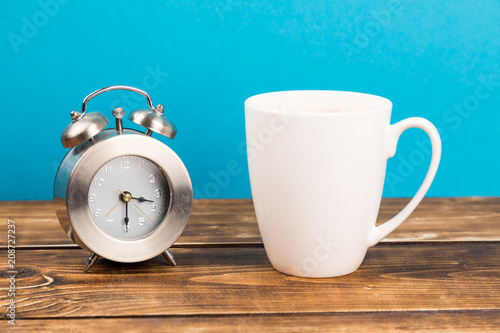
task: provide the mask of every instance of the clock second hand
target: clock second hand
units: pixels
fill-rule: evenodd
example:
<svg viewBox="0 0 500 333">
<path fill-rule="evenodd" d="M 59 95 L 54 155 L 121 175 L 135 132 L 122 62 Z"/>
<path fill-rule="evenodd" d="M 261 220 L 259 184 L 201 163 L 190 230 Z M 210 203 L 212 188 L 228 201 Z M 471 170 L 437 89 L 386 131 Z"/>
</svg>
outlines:
<svg viewBox="0 0 500 333">
<path fill-rule="evenodd" d="M 109 216 L 114 210 L 122 201 L 121 199 L 106 215 L 104 216 Z"/>
</svg>

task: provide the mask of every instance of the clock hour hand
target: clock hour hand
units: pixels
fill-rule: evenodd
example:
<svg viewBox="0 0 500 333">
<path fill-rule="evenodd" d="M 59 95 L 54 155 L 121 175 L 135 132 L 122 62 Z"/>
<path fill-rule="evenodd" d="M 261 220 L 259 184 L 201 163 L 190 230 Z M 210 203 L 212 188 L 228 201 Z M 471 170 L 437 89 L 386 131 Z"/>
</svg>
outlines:
<svg viewBox="0 0 500 333">
<path fill-rule="evenodd" d="M 144 198 L 145 197 L 131 197 L 131 198 L 139 201 L 140 202 L 154 202 L 153 200 L 149 200 Z"/>
<path fill-rule="evenodd" d="M 152 222 L 154 221 L 146 214 L 132 201 L 131 202 L 132 197 L 131 193 L 127 191 L 124 192 L 119 189 L 118 190 L 122 195 L 122 199 L 127 205 L 129 202 L 131 203 L 146 217 Z M 128 217 L 127 220 L 128 222 Z"/>
</svg>

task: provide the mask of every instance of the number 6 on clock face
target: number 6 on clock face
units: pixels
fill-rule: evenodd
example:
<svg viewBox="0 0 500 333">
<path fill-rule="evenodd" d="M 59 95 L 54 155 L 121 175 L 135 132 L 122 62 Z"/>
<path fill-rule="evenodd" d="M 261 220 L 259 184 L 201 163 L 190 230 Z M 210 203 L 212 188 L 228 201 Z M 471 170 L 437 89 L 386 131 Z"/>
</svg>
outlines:
<svg viewBox="0 0 500 333">
<path fill-rule="evenodd" d="M 82 104 L 82 112 L 71 111 L 72 122 L 62 131 L 61 140 L 64 147 L 71 148 L 59 166 L 54 184 L 54 199 L 57 215 L 63 229 L 74 242 L 91 253 L 83 271 L 88 271 L 100 256 L 123 263 L 143 261 L 162 254 L 169 263 L 176 265 L 175 260 L 169 249 L 181 234 L 188 222 L 192 205 L 192 187 L 188 172 L 181 160 L 173 150 L 162 142 L 152 137 L 153 132 L 174 139 L 177 129 L 164 115 L 162 104 L 154 108 L 150 96 L 144 91 L 130 86 L 112 86 L 96 90 L 85 98 Z M 145 128 L 145 132 L 124 128 L 122 121 L 125 111 L 117 106 L 112 112 L 117 127 L 106 129 L 108 121 L 104 114 L 97 112 L 86 113 L 87 102 L 94 97 L 109 90 L 126 90 L 135 92 L 147 98 L 149 109 L 139 109 L 130 113 L 129 120 Z"/>
<path fill-rule="evenodd" d="M 170 197 L 170 191 L 168 182 L 162 170 L 150 160 L 137 156 L 123 156 L 111 160 L 99 169 L 93 179 L 94 186 L 89 187 L 89 208 L 91 212 L 99 210 L 100 214 L 94 214 L 93 218 L 98 227 L 111 236 L 121 239 L 137 239 L 147 235 L 156 229 L 163 220 L 168 210 Z M 108 222 L 109 218 L 118 222 L 110 226 Z M 156 182 L 150 182 L 153 177 Z M 110 174 L 109 170 L 113 170 Z"/>
</svg>

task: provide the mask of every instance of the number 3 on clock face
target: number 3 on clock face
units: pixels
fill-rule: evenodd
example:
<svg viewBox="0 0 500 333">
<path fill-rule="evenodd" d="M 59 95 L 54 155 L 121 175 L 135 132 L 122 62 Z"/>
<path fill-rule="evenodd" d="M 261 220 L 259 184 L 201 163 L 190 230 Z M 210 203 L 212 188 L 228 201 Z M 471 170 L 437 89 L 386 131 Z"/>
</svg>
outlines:
<svg viewBox="0 0 500 333">
<path fill-rule="evenodd" d="M 193 197 L 192 186 L 188 171 L 179 156 L 163 142 L 152 137 L 153 133 L 171 139 L 176 136 L 177 130 L 174 124 L 165 116 L 163 104 L 159 104 L 155 107 L 148 93 L 140 89 L 122 85 L 115 85 L 99 89 L 86 96 L 83 101 L 81 112 L 75 110 L 70 113 L 71 121 L 61 133 L 61 142 L 65 148 L 71 148 L 60 164 L 54 182 L 54 201 L 57 217 L 66 234 L 78 245 L 91 253 L 83 269 L 86 273 L 100 256 L 118 262 L 129 263 L 147 260 L 161 254 L 173 265 L 177 264 L 169 249 L 181 235 L 187 224 L 191 213 Z M 92 98 L 111 90 L 127 90 L 146 97 L 148 108 L 133 110 L 127 119 L 146 130 L 142 131 L 123 127 L 125 109 L 116 106 L 112 111 L 116 127 L 106 129 L 109 119 L 101 112 L 87 112 L 87 104 Z"/>
<path fill-rule="evenodd" d="M 94 176 L 88 191 L 88 206 L 92 217 L 94 221 L 102 231 L 111 236 L 119 239 L 130 240 L 137 239 L 146 236 L 155 230 L 164 219 L 170 205 L 170 189 L 168 181 L 161 169 L 151 161 L 143 157 L 132 155 L 127 155 L 116 158 L 108 162 L 99 169 Z"/>
</svg>

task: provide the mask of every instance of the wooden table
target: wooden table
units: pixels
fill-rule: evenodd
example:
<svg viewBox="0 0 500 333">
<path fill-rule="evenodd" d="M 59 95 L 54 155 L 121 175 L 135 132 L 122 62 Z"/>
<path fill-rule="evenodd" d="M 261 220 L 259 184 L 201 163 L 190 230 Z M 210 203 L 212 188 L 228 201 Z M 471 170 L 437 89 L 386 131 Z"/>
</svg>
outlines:
<svg viewBox="0 0 500 333">
<path fill-rule="evenodd" d="M 16 313 L 17 319 L 15 328 L 4 321 L 0 322 L 0 332 L 57 331 L 140 331 L 144 332 L 179 331 L 339 331 L 360 332 L 385 331 L 500 331 L 500 198 L 426 198 L 409 219 L 386 239 L 371 249 L 359 270 L 347 276 L 325 279 L 308 279 L 284 275 L 274 270 L 267 259 L 258 230 L 251 200 L 195 200 L 193 213 L 188 227 L 172 249 L 178 263 L 176 267 L 169 266 L 161 255 L 144 263 L 122 264 L 100 259 L 88 273 L 81 272 L 88 253 L 72 243 L 59 226 L 51 202 L 0 202 L 2 260 L 0 264 L 0 310 L 5 318 L 7 301 L 7 219 L 16 221 Z M 378 220 L 384 221 L 395 215 L 406 203 L 407 199 L 384 199 Z"/>
</svg>

